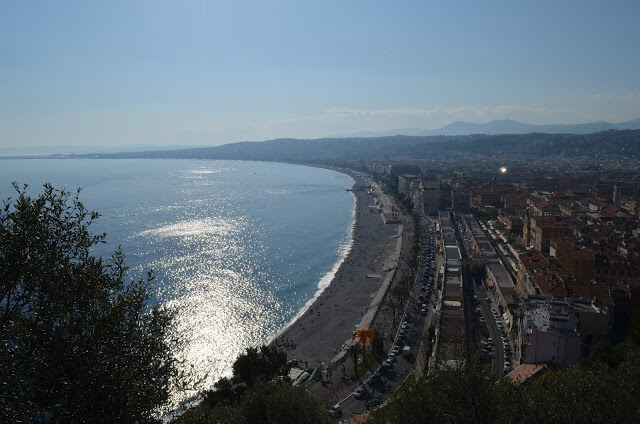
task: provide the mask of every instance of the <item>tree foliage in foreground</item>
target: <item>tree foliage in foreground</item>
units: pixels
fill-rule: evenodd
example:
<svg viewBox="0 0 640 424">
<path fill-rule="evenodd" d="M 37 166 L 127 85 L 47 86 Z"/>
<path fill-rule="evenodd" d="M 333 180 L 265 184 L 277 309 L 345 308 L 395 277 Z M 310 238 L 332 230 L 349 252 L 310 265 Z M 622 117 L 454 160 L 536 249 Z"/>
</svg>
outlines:
<svg viewBox="0 0 640 424">
<path fill-rule="evenodd" d="M 279 424 L 286 423 L 309 424 L 327 424 L 332 422 L 325 407 L 307 390 L 299 386 L 293 387 L 289 381 L 276 381 L 266 382 L 262 381 L 243 391 L 242 396 L 234 397 L 232 402 L 227 404 L 220 404 L 210 407 L 205 403 L 186 412 L 182 416 L 175 420 L 173 424 L 205 424 L 214 423 L 237 424 Z"/>
<path fill-rule="evenodd" d="M 416 423 L 565 423 L 569 422 L 592 423 L 640 423 L 640 407 L 637 400 L 640 389 L 640 354 L 638 350 L 628 349 L 624 360 L 614 369 L 601 362 L 596 362 L 574 367 L 566 371 L 552 370 L 530 383 L 515 385 L 505 378 L 497 382 L 482 377 L 479 367 L 474 363 L 453 367 L 441 367 L 425 378 L 407 382 L 393 397 L 385 407 L 375 411 L 371 422 L 388 424 L 399 423 L 407 424 Z"/>
<path fill-rule="evenodd" d="M 28 196 L 25 189 L 14 184 L 18 197 L 4 202 L 0 215 L 0 422 L 132 422 L 148 420 L 158 406 L 167 401 L 170 388 L 176 374 L 176 364 L 165 336 L 172 317 L 170 312 L 161 307 L 149 308 L 147 286 L 152 274 L 145 280 L 133 281 L 128 277 L 123 254 L 119 249 L 108 262 L 92 256 L 90 248 L 104 241 L 105 235 L 92 235 L 87 229 L 99 215 L 86 210 L 77 196 L 45 184 L 43 194 L 33 198 Z"/>
<path fill-rule="evenodd" d="M 204 399 L 201 404 L 187 411 L 175 420 L 173 424 L 194 424 L 217 423 L 242 424 L 271 424 L 290 423 L 311 424 L 331 422 L 326 409 L 307 389 L 301 386 L 293 387 L 288 377 L 289 367 L 285 353 L 263 345 L 260 349 L 249 347 L 237 358 L 233 365 L 233 375 L 232 379 L 222 378 L 216 383 L 214 389 L 204 393 Z"/>
</svg>

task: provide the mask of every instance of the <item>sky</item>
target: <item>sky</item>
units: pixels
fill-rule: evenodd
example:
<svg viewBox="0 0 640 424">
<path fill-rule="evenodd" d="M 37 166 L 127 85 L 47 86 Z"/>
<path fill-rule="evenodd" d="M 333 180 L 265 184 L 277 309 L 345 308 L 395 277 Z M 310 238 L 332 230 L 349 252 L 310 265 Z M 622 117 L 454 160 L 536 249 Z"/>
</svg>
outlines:
<svg viewBox="0 0 640 424">
<path fill-rule="evenodd" d="M 0 147 L 39 146 L 210 145 L 287 137 L 314 138 L 346 135 L 363 131 L 385 131 L 401 128 L 436 129 L 458 120 L 481 123 L 497 119 L 511 119 L 533 124 L 572 124 L 596 121 L 622 122 L 640 117 L 640 1 L 540 0 L 469 1 L 393 0 L 252 1 L 240 0 L 24 1 L 0 0 Z"/>
</svg>

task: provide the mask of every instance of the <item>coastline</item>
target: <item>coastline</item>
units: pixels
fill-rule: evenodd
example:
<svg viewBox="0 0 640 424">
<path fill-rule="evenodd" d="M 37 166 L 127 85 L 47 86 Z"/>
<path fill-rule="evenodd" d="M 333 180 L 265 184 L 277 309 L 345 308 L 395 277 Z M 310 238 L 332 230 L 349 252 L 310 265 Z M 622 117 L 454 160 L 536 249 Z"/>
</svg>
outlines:
<svg viewBox="0 0 640 424">
<path fill-rule="evenodd" d="M 367 176 L 350 170 L 331 169 L 350 176 L 354 181 L 351 191 L 355 198 L 354 217 L 350 249 L 339 265 L 327 287 L 318 287 L 318 292 L 293 320 L 283 328 L 269 344 L 286 352 L 289 359 L 296 359 L 310 366 L 325 366 L 340 359 L 349 345 L 353 343 L 353 336 L 358 328 L 369 326 L 376 315 L 378 308 L 396 269 L 402 237 L 402 225 L 392 224 L 385 224 L 382 214 L 370 207 L 377 201 L 384 204 L 386 196 L 369 194 L 367 187 Z"/>
<path fill-rule="evenodd" d="M 345 190 L 351 192 L 354 200 L 354 204 L 351 212 L 352 216 L 352 221 L 348 233 L 348 242 L 344 243 L 340 248 L 340 256 L 329 271 L 320 279 L 317 285 L 317 289 L 312 298 L 310 298 L 294 317 L 284 326 L 278 332 L 268 343 L 269 346 L 273 345 L 275 341 L 301 318 L 313 305 L 322 294 L 331 284 L 345 261 L 349 256 L 354 245 L 354 235 L 357 217 L 358 197 L 353 189 L 357 184 L 356 178 L 353 174 L 335 168 L 307 165 L 314 167 L 331 170 L 347 176 L 353 180 L 352 186 Z M 295 164 L 301 166 L 308 166 L 304 165 Z"/>
</svg>

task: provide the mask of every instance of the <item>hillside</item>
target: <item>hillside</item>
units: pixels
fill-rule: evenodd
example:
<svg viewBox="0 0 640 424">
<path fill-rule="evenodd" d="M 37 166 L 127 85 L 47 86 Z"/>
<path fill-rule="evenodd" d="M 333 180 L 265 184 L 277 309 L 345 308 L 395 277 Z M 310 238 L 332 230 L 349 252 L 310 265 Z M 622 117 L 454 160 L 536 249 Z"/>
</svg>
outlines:
<svg viewBox="0 0 640 424">
<path fill-rule="evenodd" d="M 79 155 L 75 157 L 122 158 L 187 158 L 210 159 L 255 160 L 318 163 L 368 160 L 444 159 L 463 156 L 518 158 L 523 157 L 540 159 L 585 157 L 601 160 L 635 159 L 640 158 L 640 130 L 610 131 L 582 135 L 572 134 L 537 134 L 442 136 L 401 136 L 366 138 L 331 138 L 307 140 L 299 139 L 279 139 L 261 142 L 243 142 L 219 146 L 165 151 L 135 152 L 113 154 Z"/>
</svg>

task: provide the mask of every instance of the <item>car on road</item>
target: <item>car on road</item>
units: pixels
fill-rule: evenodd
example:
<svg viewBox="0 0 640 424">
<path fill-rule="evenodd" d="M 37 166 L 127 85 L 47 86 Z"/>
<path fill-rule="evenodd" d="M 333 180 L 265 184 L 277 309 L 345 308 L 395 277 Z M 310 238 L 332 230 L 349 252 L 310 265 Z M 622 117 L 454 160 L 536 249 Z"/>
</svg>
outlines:
<svg viewBox="0 0 640 424">
<path fill-rule="evenodd" d="M 353 396 L 355 399 L 359 399 L 365 394 L 365 390 L 364 387 L 360 387 L 354 391 Z"/>
<path fill-rule="evenodd" d="M 334 416 L 338 416 L 342 414 L 341 406 L 340 404 L 336 404 L 328 411 L 329 415 Z"/>
</svg>

